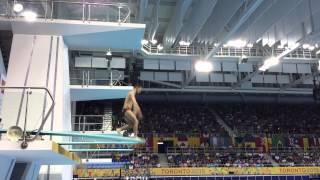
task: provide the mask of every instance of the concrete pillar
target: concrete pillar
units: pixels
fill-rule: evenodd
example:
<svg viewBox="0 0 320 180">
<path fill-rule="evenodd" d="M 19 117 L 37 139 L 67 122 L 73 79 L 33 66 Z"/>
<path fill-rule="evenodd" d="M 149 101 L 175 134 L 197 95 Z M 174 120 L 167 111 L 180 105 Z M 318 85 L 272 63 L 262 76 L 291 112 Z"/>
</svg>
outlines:
<svg viewBox="0 0 320 180">
<path fill-rule="evenodd" d="M 71 107 L 69 83 L 69 65 L 68 48 L 64 43 L 62 36 L 40 35 L 34 35 L 14 34 L 12 44 L 9 64 L 6 82 L 6 86 L 30 86 L 47 87 L 55 100 L 55 105 L 53 110 L 46 122 L 43 130 L 66 131 L 71 130 Z M 23 90 L 6 90 L 3 99 L 3 105 L 2 112 L 3 118 L 2 122 L 5 129 L 16 124 L 23 128 L 25 116 L 27 119 L 27 130 L 33 130 L 38 129 L 45 114 L 49 109 L 51 102 L 49 96 L 43 91 L 37 90 L 33 90 L 29 97 L 25 94 L 23 95 Z M 72 166 L 55 166 L 49 169 L 51 174 L 63 174 L 60 179 L 72 179 Z M 66 137 L 51 137 L 55 141 L 67 140 Z M 45 174 L 49 171 L 41 169 L 40 172 Z M 26 117 L 26 108 L 28 98 L 28 108 Z M 44 138 L 48 140 L 51 139 L 49 136 Z"/>
</svg>

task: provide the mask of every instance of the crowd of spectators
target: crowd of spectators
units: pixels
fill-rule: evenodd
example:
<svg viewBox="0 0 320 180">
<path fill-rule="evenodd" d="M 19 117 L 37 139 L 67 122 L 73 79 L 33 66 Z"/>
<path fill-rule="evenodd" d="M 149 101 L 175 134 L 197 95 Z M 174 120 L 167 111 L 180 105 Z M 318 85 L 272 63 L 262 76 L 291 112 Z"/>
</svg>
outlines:
<svg viewBox="0 0 320 180">
<path fill-rule="evenodd" d="M 315 105 L 296 105 L 274 104 L 221 104 L 213 106 L 213 107 L 228 125 L 235 130 L 245 133 L 268 133 L 272 134 L 285 133 L 295 134 L 314 133 L 320 133 L 320 124 L 318 123 L 320 120 L 320 111 L 318 111 L 319 106 Z"/>
<path fill-rule="evenodd" d="M 121 154 L 117 153 L 112 155 L 112 161 L 115 162 L 124 162 L 129 164 L 136 168 L 143 167 L 160 167 L 159 158 L 157 154 L 149 153 L 142 153 L 136 152 L 138 153 L 128 154 Z"/>
<path fill-rule="evenodd" d="M 212 134 L 219 133 L 223 132 L 219 124 L 217 124 L 215 117 L 206 107 L 193 105 L 194 106 L 187 106 L 182 104 L 178 105 L 170 105 L 166 104 L 162 105 L 157 105 L 143 104 L 141 108 L 143 112 L 144 118 L 141 122 L 140 131 L 146 133 L 180 133 L 208 133 Z"/>
<path fill-rule="evenodd" d="M 303 152 L 291 151 L 288 151 L 284 152 L 271 152 L 270 154 L 271 156 L 274 160 L 276 162 L 280 165 L 278 166 L 319 166 L 320 164 L 320 153 L 318 152 Z"/>
<path fill-rule="evenodd" d="M 184 153 L 174 154 L 169 154 L 167 155 L 169 166 L 190 167 L 201 167 L 205 166 L 214 167 L 268 167 L 272 166 L 271 162 L 266 158 L 265 159 L 265 154 L 261 153 L 255 153 L 249 152 L 251 153 L 240 152 L 220 151 L 222 152 L 206 153 L 192 153 L 188 154 Z"/>
</svg>

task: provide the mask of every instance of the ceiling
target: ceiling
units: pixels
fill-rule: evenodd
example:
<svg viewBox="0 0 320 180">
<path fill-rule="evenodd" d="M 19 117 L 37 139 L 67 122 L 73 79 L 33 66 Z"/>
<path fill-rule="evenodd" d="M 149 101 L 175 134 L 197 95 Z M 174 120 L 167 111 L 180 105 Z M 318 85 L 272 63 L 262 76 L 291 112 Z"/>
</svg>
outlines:
<svg viewBox="0 0 320 180">
<path fill-rule="evenodd" d="M 197 46 L 204 46 L 218 44 L 222 45 L 226 43 L 230 40 L 240 39 L 251 44 L 263 46 L 290 46 L 297 42 L 308 43 L 313 46 L 319 42 L 320 38 L 318 34 L 320 30 L 320 22 L 316 20 L 320 18 L 320 0 L 210 0 L 118 0 L 84 0 L 90 4 L 90 11 L 87 5 L 84 13 L 92 20 L 116 21 L 118 16 L 118 5 L 130 7 L 130 15 L 126 22 L 146 24 L 145 39 L 149 40 L 155 39 L 166 48 L 170 48 L 178 45 L 180 41 L 185 41 Z M 71 0 L 67 2 L 79 2 L 79 4 L 63 3 L 52 0 L 47 5 L 44 1 L 40 3 L 31 5 L 25 1 L 25 6 L 36 10 L 40 16 L 45 16 L 45 11 L 47 8 L 47 16 L 53 11 L 54 18 L 82 19 L 83 7 L 80 0 Z M 122 19 L 129 13 L 124 7 L 120 12 Z"/>
</svg>

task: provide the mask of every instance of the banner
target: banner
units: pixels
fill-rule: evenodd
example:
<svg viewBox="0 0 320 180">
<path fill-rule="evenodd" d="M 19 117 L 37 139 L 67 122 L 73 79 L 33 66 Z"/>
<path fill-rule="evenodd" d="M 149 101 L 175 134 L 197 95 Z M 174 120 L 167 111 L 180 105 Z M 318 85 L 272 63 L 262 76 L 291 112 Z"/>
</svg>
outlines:
<svg viewBox="0 0 320 180">
<path fill-rule="evenodd" d="M 320 167 L 244 167 L 240 168 L 236 167 L 204 167 L 202 168 L 157 168 L 143 169 L 125 170 L 121 170 L 121 175 L 142 175 L 149 174 L 152 176 L 202 176 L 225 175 L 307 175 L 320 174 Z M 112 169 L 77 169 L 74 174 L 80 177 L 106 177 L 110 176 L 115 177 L 120 175 L 120 170 L 118 169 L 110 170 Z"/>
</svg>

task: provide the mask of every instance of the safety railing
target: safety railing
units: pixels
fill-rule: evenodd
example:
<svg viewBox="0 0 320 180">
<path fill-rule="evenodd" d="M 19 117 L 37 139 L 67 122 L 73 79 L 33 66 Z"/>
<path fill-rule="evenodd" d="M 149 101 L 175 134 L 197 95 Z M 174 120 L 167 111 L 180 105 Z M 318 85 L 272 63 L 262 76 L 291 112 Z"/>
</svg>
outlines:
<svg viewBox="0 0 320 180">
<path fill-rule="evenodd" d="M 72 115 L 73 121 L 73 130 L 76 131 L 102 131 L 104 127 L 112 127 L 112 122 L 106 122 L 105 119 L 106 117 L 103 115 Z M 106 124 L 107 123 L 109 124 Z"/>
<path fill-rule="evenodd" d="M 109 22 L 127 23 L 130 22 L 130 17 L 131 11 L 129 5 L 125 3 L 115 3 L 117 2 L 109 3 L 100 3 L 81 1 L 57 1 L 54 0 L 50 1 L 15 1 L 23 5 L 25 10 L 31 10 L 36 13 L 38 18 L 42 18 L 46 20 L 62 19 L 69 20 L 80 20 L 84 22 L 98 21 Z M 4 16 L 9 18 L 13 18 L 22 16 L 22 13 L 14 13 L 13 8 L 14 2 L 8 0 L 6 1 L 0 1 L 0 16 Z M 69 13 L 62 13 L 64 12 L 71 12 Z"/>
<path fill-rule="evenodd" d="M 226 152 L 230 152 L 230 153 L 234 152 L 241 153 L 239 152 L 252 153 L 259 153 L 259 151 L 255 148 L 234 148 L 236 147 L 230 148 L 218 148 L 213 147 L 201 148 L 182 148 L 172 147 L 168 147 L 167 149 L 167 153 L 170 154 L 186 154 L 203 153 L 213 153 Z"/>
<path fill-rule="evenodd" d="M 35 140 L 39 135 L 52 112 L 55 104 L 54 98 L 48 89 L 44 87 L 19 86 L 15 87 L 3 86 L 0 89 L 3 94 L 2 105 L 2 109 L 4 113 L 2 119 L 3 117 L 5 127 L 19 127 L 23 130 L 23 134 L 21 139 L 23 146 L 20 147 L 26 148 L 27 142 Z M 31 132 L 31 131 L 36 133 L 33 137 L 29 136 L 27 132 Z"/>
<path fill-rule="evenodd" d="M 199 56 L 205 54 L 206 54 L 211 51 L 214 47 L 214 46 L 201 47 L 193 46 L 177 46 L 173 48 L 159 50 L 156 45 L 149 44 L 145 44 L 142 48 L 146 52 L 150 54 L 159 55 L 179 55 L 181 56 L 186 55 L 190 55 Z M 251 48 L 247 47 L 241 48 L 225 47 L 221 47 L 216 53 L 215 57 L 257 57 L 270 56 L 270 54 L 265 54 L 267 53 L 263 52 L 261 48 Z M 291 58 L 317 58 L 315 52 L 313 51 L 307 50 L 309 49 L 298 48 L 298 49 L 287 55 L 286 57 Z M 280 55 L 282 52 L 286 50 L 287 49 L 282 48 L 280 49 L 275 49 L 273 53 L 274 53 L 274 56 Z"/>
<path fill-rule="evenodd" d="M 99 73 L 97 70 L 93 69 L 87 69 L 83 70 L 79 69 L 72 69 L 70 72 L 70 84 L 73 85 L 80 85 L 84 87 L 87 87 L 91 85 L 98 86 L 120 86 L 124 84 L 123 79 L 124 79 L 124 75 L 117 70 L 99 70 Z"/>
</svg>

